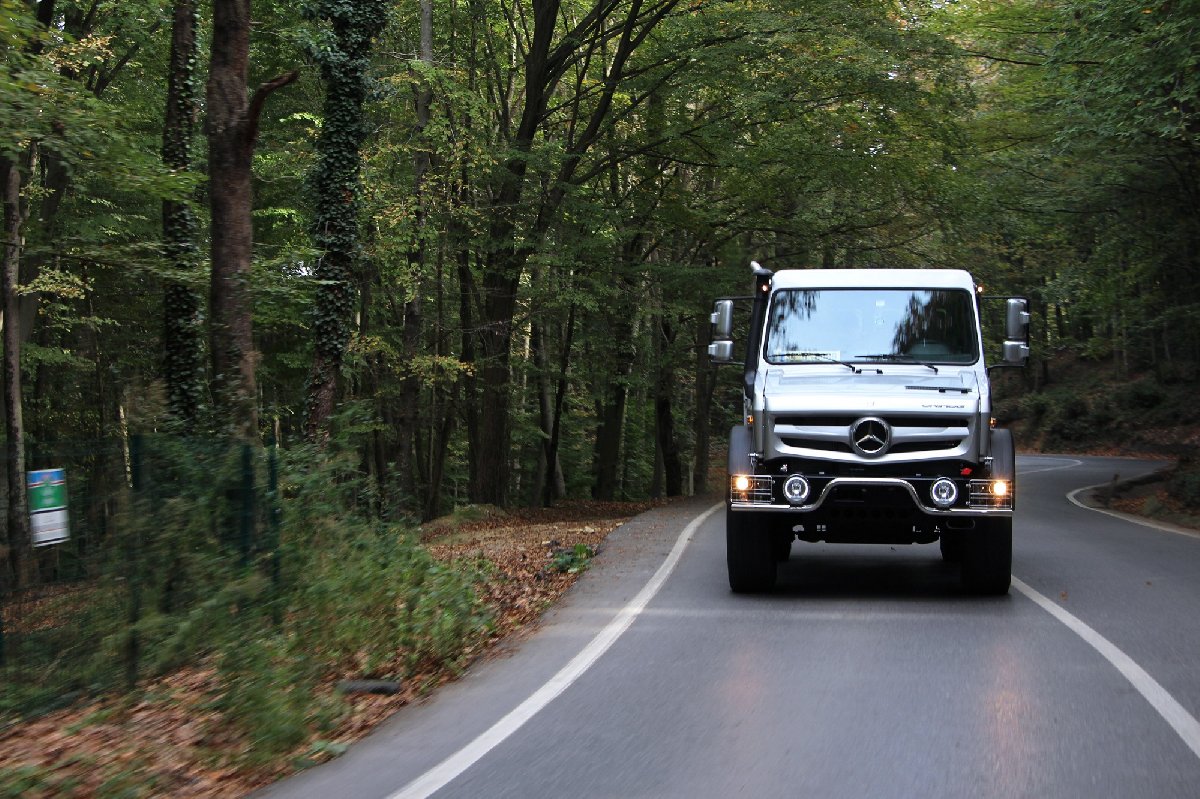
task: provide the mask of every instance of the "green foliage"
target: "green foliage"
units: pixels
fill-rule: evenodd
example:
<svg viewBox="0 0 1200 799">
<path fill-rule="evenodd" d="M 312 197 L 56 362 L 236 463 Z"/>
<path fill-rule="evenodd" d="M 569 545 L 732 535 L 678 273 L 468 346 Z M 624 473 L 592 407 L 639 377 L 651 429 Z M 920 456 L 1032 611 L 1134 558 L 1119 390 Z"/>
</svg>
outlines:
<svg viewBox="0 0 1200 799">
<path fill-rule="evenodd" d="M 1168 481 L 1167 486 L 1169 493 L 1187 508 L 1194 511 L 1200 511 L 1200 468 L 1197 468 L 1195 459 L 1185 459 L 1172 473 Z"/>
<path fill-rule="evenodd" d="M 134 797 L 147 797 L 157 795 L 161 788 L 155 779 L 147 779 L 142 757 L 134 756 L 113 763 L 101 764 L 88 763 L 86 757 L 77 757 L 72 764 L 83 763 L 98 771 L 101 778 L 89 794 L 100 799 L 130 799 Z M 36 766 L 23 766 L 0 769 L 0 797 L 11 799 L 34 795 L 68 796 L 77 794 L 82 788 L 80 781 L 73 773 L 63 774 L 51 768 Z"/>
<path fill-rule="evenodd" d="M 556 551 L 549 568 L 560 573 L 576 574 L 586 570 L 595 551 L 585 544 L 580 543 L 569 549 L 561 549 Z"/>
</svg>

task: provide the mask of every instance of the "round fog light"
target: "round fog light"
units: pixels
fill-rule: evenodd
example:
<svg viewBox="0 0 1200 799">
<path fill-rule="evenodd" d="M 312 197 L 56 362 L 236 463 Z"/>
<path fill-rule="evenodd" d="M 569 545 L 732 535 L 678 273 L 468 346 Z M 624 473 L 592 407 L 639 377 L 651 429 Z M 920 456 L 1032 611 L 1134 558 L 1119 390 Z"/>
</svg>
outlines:
<svg viewBox="0 0 1200 799">
<path fill-rule="evenodd" d="M 750 478 L 744 475 L 737 475 L 734 479 L 734 488 L 738 491 L 744 492 L 750 489 Z"/>
<path fill-rule="evenodd" d="M 783 493 L 788 502 L 792 504 L 801 504 L 808 498 L 810 491 L 810 486 L 807 480 L 801 475 L 793 475 L 786 480 L 783 486 Z"/>
<path fill-rule="evenodd" d="M 957 499 L 958 491 L 953 481 L 947 478 L 940 478 L 933 483 L 930 493 L 932 501 L 938 508 L 947 508 L 953 504 Z"/>
</svg>

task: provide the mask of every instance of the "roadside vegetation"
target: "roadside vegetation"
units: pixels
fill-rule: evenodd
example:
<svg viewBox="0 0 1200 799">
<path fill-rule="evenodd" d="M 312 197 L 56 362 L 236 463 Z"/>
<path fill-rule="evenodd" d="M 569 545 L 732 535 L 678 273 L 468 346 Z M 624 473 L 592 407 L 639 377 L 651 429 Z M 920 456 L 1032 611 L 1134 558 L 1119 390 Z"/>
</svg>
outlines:
<svg viewBox="0 0 1200 799">
<path fill-rule="evenodd" d="M 97 576 L 83 577 L 16 607 L 6 622 L 10 645 L 8 666 L 0 670 L 0 796 L 236 796 L 271 778 L 333 757 L 389 713 L 455 676 L 505 636 L 534 622 L 588 565 L 608 531 L 648 503 L 566 503 L 556 509 L 512 511 L 470 505 L 423 527 L 409 520 L 381 520 L 369 485 L 357 473 L 356 446 L 336 435 L 322 454 L 300 446 L 280 463 L 280 541 L 258 541 L 248 556 L 219 532 L 225 524 L 222 475 L 198 473 L 209 465 L 201 452 L 174 449 L 168 454 L 188 479 L 189 490 L 168 498 L 160 485 L 158 508 L 132 497 L 121 536 L 143 547 L 142 556 L 125 549 L 121 561 L 92 564 Z M 130 617 L 129 580 L 140 580 L 137 617 Z"/>
<path fill-rule="evenodd" d="M 1152 475 L 1127 486 L 1118 471 L 1114 476 L 1117 493 L 1104 499 L 1123 511 L 1200 529 L 1200 463 L 1195 454 L 1200 444 L 1200 428 L 1194 410 L 1197 383 L 1194 364 L 1176 364 L 1131 370 L 1115 359 L 1090 357 L 1065 346 L 1052 354 L 1039 356 L 1029 373 L 1004 375 L 997 382 L 996 416 L 1000 425 L 1012 428 L 1020 449 L 1037 452 L 1123 455 L 1163 459 L 1163 467 Z"/>
</svg>

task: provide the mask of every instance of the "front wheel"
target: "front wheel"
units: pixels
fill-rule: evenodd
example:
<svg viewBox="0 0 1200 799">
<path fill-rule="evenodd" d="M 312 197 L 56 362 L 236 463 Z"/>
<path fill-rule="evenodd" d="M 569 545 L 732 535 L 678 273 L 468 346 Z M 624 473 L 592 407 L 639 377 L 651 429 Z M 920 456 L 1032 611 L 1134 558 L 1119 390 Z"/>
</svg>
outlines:
<svg viewBox="0 0 1200 799">
<path fill-rule="evenodd" d="M 727 507 L 726 533 L 728 578 L 731 590 L 736 593 L 756 593 L 769 591 L 775 586 L 777 568 L 776 553 L 773 548 L 772 531 L 765 525 L 757 524 L 754 516 L 747 513 L 736 513 Z"/>
<path fill-rule="evenodd" d="M 985 595 L 1003 595 L 1009 591 L 1011 580 L 1012 546 L 1012 518 L 985 519 L 964 536 L 962 555 L 962 585 L 968 592 Z"/>
<path fill-rule="evenodd" d="M 941 534 L 939 543 L 941 553 L 943 560 L 949 563 L 961 563 L 963 557 L 964 541 L 964 535 L 963 531 L 957 530 L 947 530 Z"/>
<path fill-rule="evenodd" d="M 793 526 L 790 522 L 782 525 L 774 531 L 772 538 L 772 550 L 774 558 L 778 562 L 785 562 L 789 559 L 793 542 L 795 538 L 795 534 L 793 530 Z"/>
</svg>

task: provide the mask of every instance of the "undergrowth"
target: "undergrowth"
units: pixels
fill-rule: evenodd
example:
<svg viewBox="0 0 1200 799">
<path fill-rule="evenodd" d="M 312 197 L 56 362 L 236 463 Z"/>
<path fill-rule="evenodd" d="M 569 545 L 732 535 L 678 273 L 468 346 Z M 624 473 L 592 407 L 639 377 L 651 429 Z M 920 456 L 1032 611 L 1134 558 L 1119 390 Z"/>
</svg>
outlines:
<svg viewBox="0 0 1200 799">
<path fill-rule="evenodd" d="M 171 466 L 158 471 L 155 492 L 121 496 L 124 507 L 91 576 L 71 589 L 23 609 L 19 634 L 9 629 L 9 659 L 0 673 L 0 723 L 46 712 L 79 699 L 104 694 L 137 694 L 140 685 L 185 665 L 208 665 L 215 670 L 217 687 L 209 705 L 244 736 L 246 766 L 267 762 L 337 725 L 346 707 L 327 686 L 340 677 L 368 677 L 401 680 L 414 674 L 459 669 L 464 652 L 487 635 L 491 621 L 476 592 L 485 564 L 437 562 L 420 544 L 410 524 L 380 520 L 369 480 L 359 473 L 355 447 L 332 442 L 324 451 L 302 446 L 281 454 L 278 505 L 282 512 L 278 526 L 270 524 L 271 498 L 259 494 L 251 547 L 230 532 L 238 511 L 230 502 L 240 462 L 235 454 L 200 451 L 176 440 L 156 454 Z M 0 770 L 0 796 L 21 794 L 23 785 L 53 786 L 52 777 L 33 768 Z M 258 458 L 256 481 L 263 485 L 266 460 Z"/>
<path fill-rule="evenodd" d="M 1093 359 L 1065 349 L 1052 355 L 1048 362 L 1023 371 L 1010 371 L 995 378 L 994 412 L 1001 426 L 1012 427 L 1020 450 L 1095 454 L 1106 453 L 1161 456 L 1177 460 L 1163 484 L 1168 497 L 1188 509 L 1200 510 L 1200 463 L 1192 456 L 1200 440 L 1200 426 L 1193 407 L 1200 380 L 1196 365 L 1183 363 L 1161 364 L 1138 372 L 1126 373 L 1121 365 L 1111 360 Z"/>
</svg>

